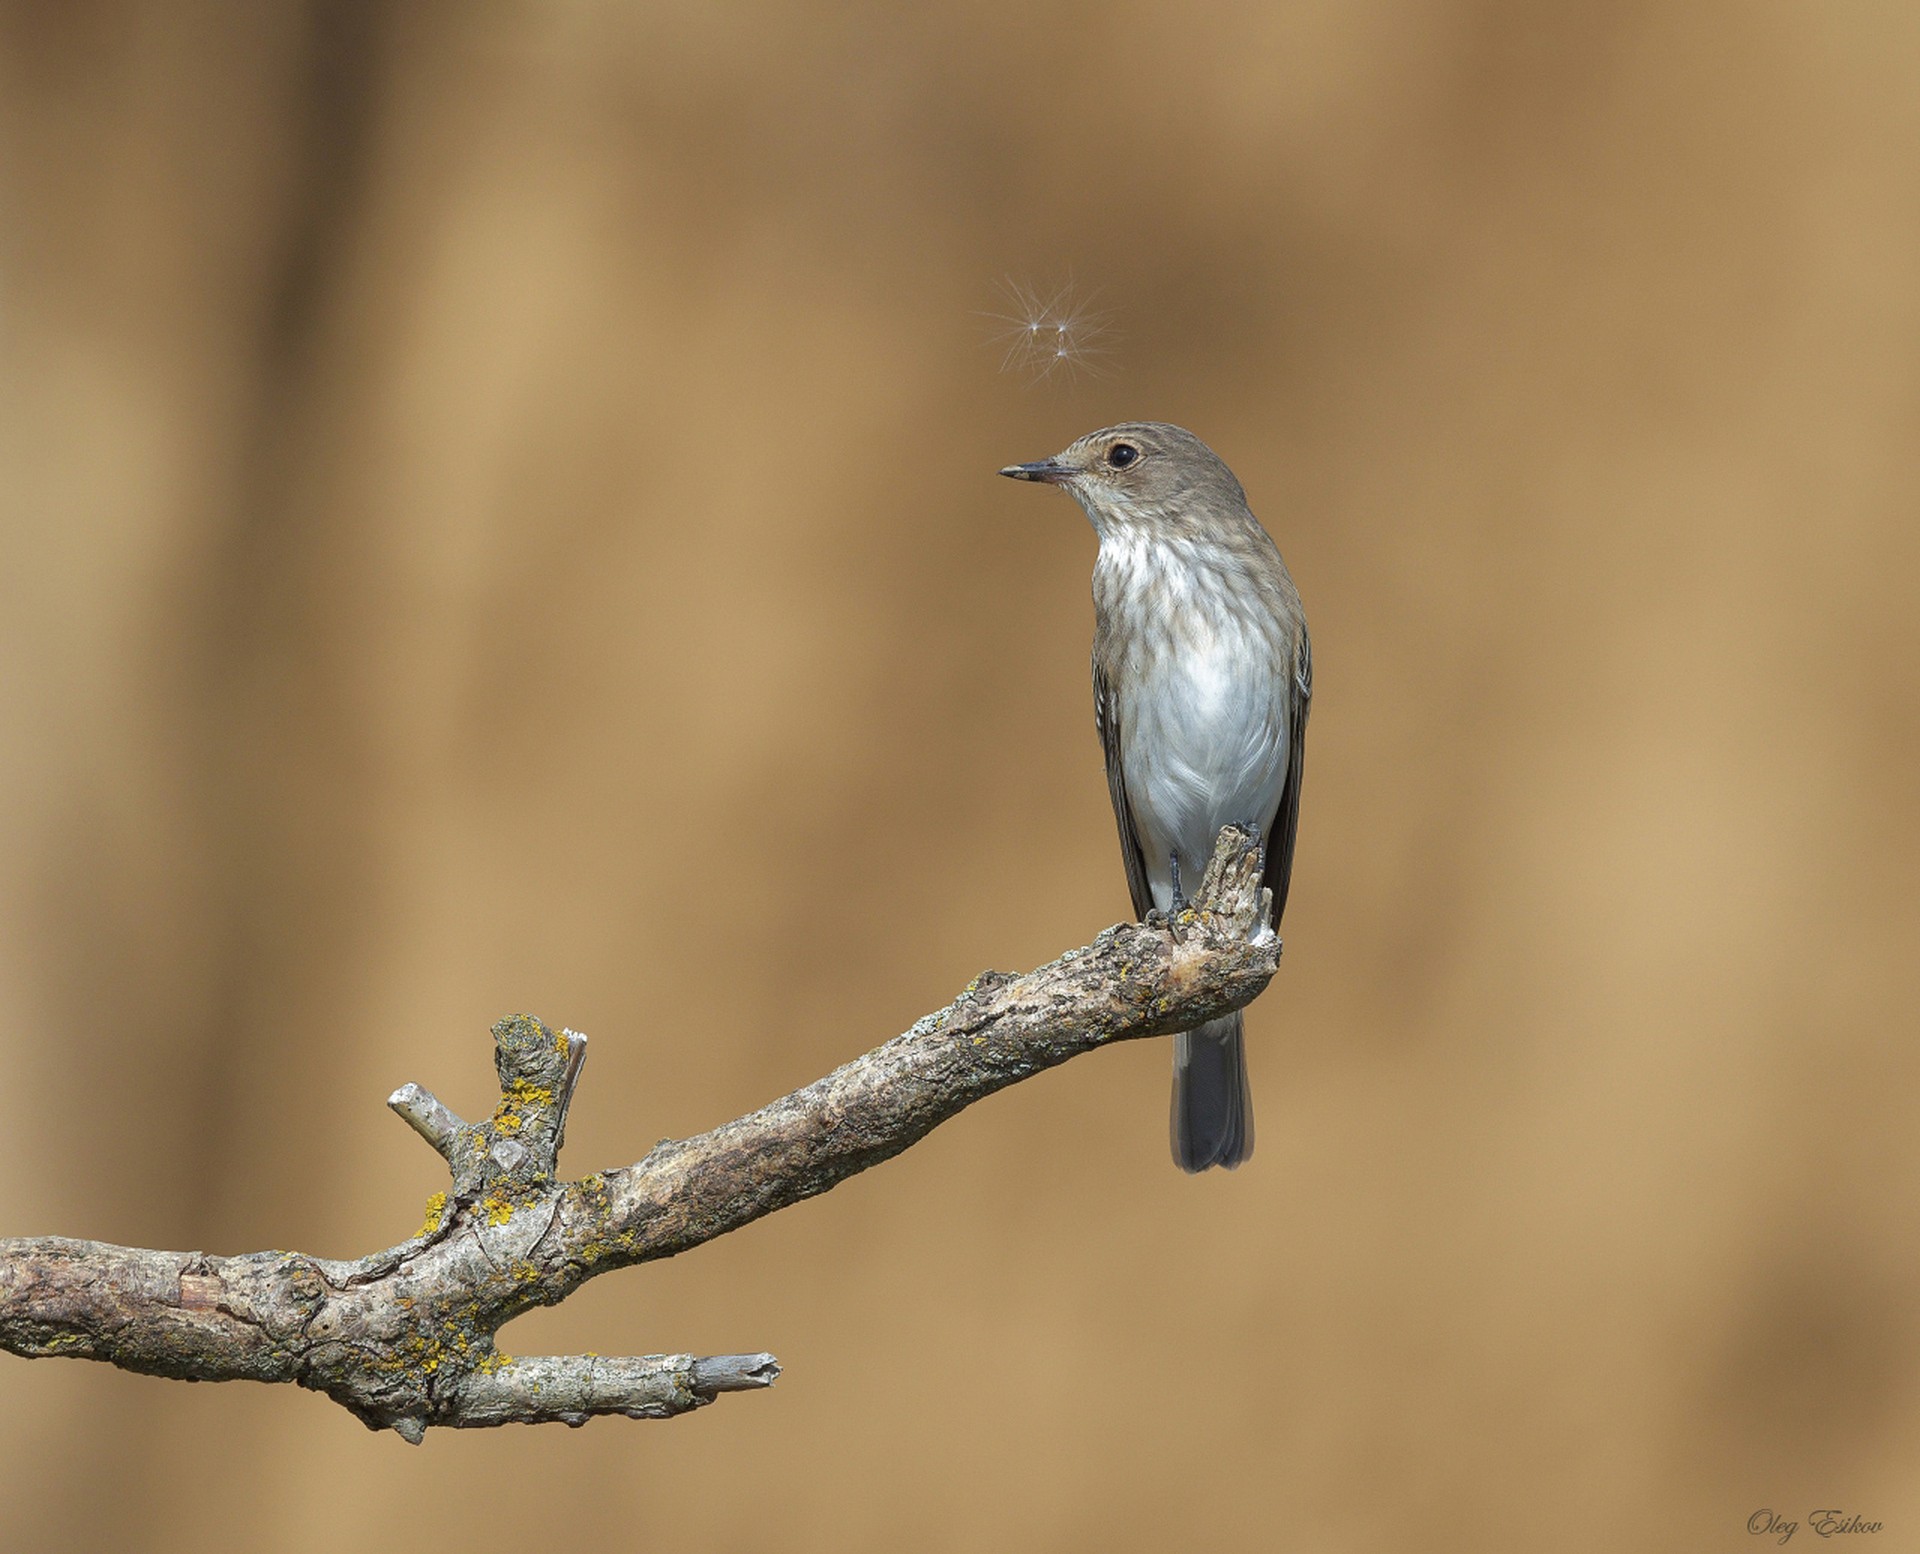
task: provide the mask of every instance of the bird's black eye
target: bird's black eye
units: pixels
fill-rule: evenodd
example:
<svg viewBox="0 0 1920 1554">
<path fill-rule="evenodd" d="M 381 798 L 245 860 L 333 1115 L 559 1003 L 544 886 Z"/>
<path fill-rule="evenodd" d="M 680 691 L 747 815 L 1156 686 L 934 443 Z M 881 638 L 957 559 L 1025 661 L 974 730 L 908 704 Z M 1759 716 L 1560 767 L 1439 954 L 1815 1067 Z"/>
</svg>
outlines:
<svg viewBox="0 0 1920 1554">
<path fill-rule="evenodd" d="M 1125 468 L 1134 462 L 1139 456 L 1139 449 L 1125 442 L 1114 445 L 1107 454 L 1107 461 L 1113 468 Z"/>
</svg>

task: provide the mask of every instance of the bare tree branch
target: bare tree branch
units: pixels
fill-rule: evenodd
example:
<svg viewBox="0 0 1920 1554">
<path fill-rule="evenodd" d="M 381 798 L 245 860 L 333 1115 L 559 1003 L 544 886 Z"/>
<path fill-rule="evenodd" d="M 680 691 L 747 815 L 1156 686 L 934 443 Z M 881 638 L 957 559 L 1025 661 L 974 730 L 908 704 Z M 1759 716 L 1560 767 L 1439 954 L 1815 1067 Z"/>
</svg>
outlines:
<svg viewBox="0 0 1920 1554">
<path fill-rule="evenodd" d="M 585 1038 L 518 1015 L 493 1027 L 502 1100 L 486 1122 L 466 1124 L 420 1086 L 404 1085 L 388 1103 L 449 1162 L 452 1191 L 434 1198 L 419 1236 L 351 1263 L 280 1251 L 228 1257 L 137 1249 L 59 1238 L 0 1239 L 0 1347 L 19 1355 L 88 1357 L 138 1372 L 189 1379 L 291 1382 L 326 1393 L 368 1424 L 419 1442 L 428 1426 L 470 1427 L 554 1421 L 577 1425 L 596 1413 L 660 1418 L 702 1407 L 720 1393 L 769 1386 L 780 1369 L 771 1355 L 511 1358 L 495 1349 L 494 1334 L 519 1313 L 559 1302 L 596 1274 L 681 1252 L 815 1194 L 906 1149 L 971 1102 L 1097 1046 L 1189 1028 L 1249 1003 L 1274 975 L 1280 953 L 1254 841 L 1232 827 L 1224 831 L 1197 901 L 1172 921 L 1112 927 L 1087 946 L 1020 977 L 984 972 L 954 1003 L 830 1075 L 751 1114 L 690 1140 L 663 1142 L 637 1164 L 565 1183 L 555 1175 L 565 1113 L 585 1055 Z"/>
</svg>

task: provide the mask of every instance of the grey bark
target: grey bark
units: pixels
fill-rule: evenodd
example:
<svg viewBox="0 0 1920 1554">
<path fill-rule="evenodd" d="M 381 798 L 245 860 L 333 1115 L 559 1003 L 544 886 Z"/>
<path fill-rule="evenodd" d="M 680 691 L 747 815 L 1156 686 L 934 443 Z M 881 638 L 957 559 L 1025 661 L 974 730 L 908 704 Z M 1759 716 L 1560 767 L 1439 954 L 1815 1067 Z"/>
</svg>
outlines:
<svg viewBox="0 0 1920 1554">
<path fill-rule="evenodd" d="M 353 1262 L 276 1251 L 226 1257 L 131 1248 L 53 1237 L 0 1239 L 0 1347 L 20 1356 L 99 1359 L 131 1371 L 185 1379 L 290 1382 L 325 1393 L 373 1428 L 391 1428 L 417 1444 L 427 1428 L 584 1421 L 597 1413 L 664 1418 L 702 1407 L 721 1393 L 769 1386 L 780 1370 L 772 1355 L 512 1358 L 496 1349 L 493 1335 L 519 1313 L 558 1302 L 599 1273 L 677 1254 L 811 1196 L 900 1152 L 974 1101 L 1098 1046 L 1190 1028 L 1244 1006 L 1268 984 L 1280 957 L 1256 845 L 1232 827 L 1224 831 L 1198 897 L 1177 919 L 1111 927 L 1088 946 L 1021 976 L 984 972 L 949 1006 L 813 1084 L 696 1138 L 663 1142 L 636 1164 L 565 1182 L 555 1174 L 565 1115 L 585 1055 L 585 1038 L 515 1015 L 493 1027 L 502 1100 L 487 1121 L 469 1125 L 418 1085 L 405 1085 L 388 1103 L 448 1161 L 453 1180 L 415 1239 Z"/>
</svg>

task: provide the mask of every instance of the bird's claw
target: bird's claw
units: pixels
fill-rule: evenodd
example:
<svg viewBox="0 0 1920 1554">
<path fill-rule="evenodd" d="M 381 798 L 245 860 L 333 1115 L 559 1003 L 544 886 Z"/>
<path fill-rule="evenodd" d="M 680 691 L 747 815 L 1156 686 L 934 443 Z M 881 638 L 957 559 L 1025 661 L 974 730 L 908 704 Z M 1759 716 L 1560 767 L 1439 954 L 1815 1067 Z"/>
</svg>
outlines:
<svg viewBox="0 0 1920 1554">
<path fill-rule="evenodd" d="M 1142 925 L 1154 930 L 1168 932 L 1176 944 L 1185 944 L 1185 932 L 1179 921 L 1179 914 L 1185 907 L 1177 906 L 1171 911 L 1164 911 L 1158 908 L 1150 908 L 1141 918 Z"/>
</svg>

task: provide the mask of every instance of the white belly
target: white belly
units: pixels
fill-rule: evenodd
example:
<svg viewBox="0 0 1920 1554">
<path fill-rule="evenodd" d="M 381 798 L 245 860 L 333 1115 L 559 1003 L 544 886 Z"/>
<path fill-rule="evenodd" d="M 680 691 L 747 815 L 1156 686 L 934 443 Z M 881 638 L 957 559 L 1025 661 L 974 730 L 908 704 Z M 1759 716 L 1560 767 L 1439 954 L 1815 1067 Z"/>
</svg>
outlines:
<svg viewBox="0 0 1920 1554">
<path fill-rule="evenodd" d="M 1171 854 L 1178 853 L 1183 892 L 1195 892 L 1221 826 L 1231 823 L 1258 825 L 1263 838 L 1270 832 L 1282 795 L 1288 756 L 1288 682 L 1265 640 L 1227 625 L 1210 627 L 1191 622 L 1124 690 L 1120 707 L 1123 769 L 1156 905 L 1165 911 L 1171 903 Z"/>
</svg>

